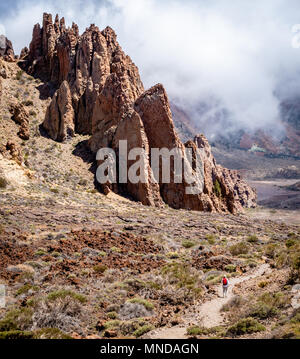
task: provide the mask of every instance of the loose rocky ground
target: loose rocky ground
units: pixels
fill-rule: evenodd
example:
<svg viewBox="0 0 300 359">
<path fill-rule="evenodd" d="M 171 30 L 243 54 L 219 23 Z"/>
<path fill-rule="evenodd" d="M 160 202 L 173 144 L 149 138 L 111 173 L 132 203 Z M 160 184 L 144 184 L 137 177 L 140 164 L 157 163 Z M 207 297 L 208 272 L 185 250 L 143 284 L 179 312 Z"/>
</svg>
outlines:
<svg viewBox="0 0 300 359">
<path fill-rule="evenodd" d="M 236 215 L 174 210 L 166 206 L 162 208 L 147 207 L 112 193 L 108 197 L 99 193 L 94 184 L 93 157 L 87 150 L 85 136 L 78 135 L 58 144 L 49 139 L 40 128 L 51 90 L 43 87 L 39 81 L 18 70 L 16 64 L 6 64 L 11 76 L 3 81 L 4 99 L 1 103 L 0 142 L 3 151 L 0 155 L 0 282 L 7 285 L 7 304 L 0 312 L 0 338 L 22 337 L 27 338 L 66 338 L 139 337 L 157 330 L 181 325 L 188 336 L 209 337 L 299 337 L 299 241 L 300 237 L 299 212 L 285 211 L 287 218 L 283 217 L 279 220 L 279 213 L 271 209 L 260 208 Z M 224 321 L 212 328 L 201 320 L 201 306 L 216 300 L 220 303 L 218 296 L 220 278 L 225 273 L 235 282 L 234 295 L 222 310 Z M 29 140 L 21 140 L 17 134 L 19 129 L 5 103 L 17 100 L 30 109 Z M 268 264 L 273 272 L 260 273 L 252 279 L 243 280 Z M 7 146 L 8 140 L 14 143 L 14 147 Z M 214 305 L 211 313 L 216 313 Z"/>
<path fill-rule="evenodd" d="M 194 309 L 215 298 L 218 292 L 220 276 L 226 273 L 235 280 L 268 263 L 272 266 L 272 275 L 266 273 L 255 280 L 251 294 L 278 293 L 291 298 L 292 283 L 297 283 L 297 277 L 290 281 L 291 268 L 300 252 L 290 252 L 290 248 L 299 248 L 300 227 L 266 220 L 251 219 L 246 213 L 237 216 L 173 210 L 169 208 L 158 209 L 146 207 L 114 195 L 110 198 L 98 193 L 91 193 L 87 190 L 69 190 L 68 196 L 64 195 L 63 188 L 54 193 L 44 185 L 31 184 L 20 193 L 12 189 L 2 189 L 0 198 L 1 254 L 0 269 L 1 283 L 6 283 L 8 292 L 7 307 L 1 311 L 0 331 L 21 330 L 23 335 L 48 335 L 58 336 L 57 332 L 39 331 L 44 328 L 55 328 L 74 337 L 124 337 L 140 336 L 154 328 L 176 326 L 189 318 L 191 326 L 202 322 L 198 315 L 191 315 Z M 276 309 L 270 321 L 258 320 L 268 329 L 256 335 L 273 336 L 282 316 L 291 318 L 292 308 L 288 299 L 282 308 Z M 236 317 L 231 320 L 226 311 L 225 322 L 220 323 L 224 330 L 240 320 Z M 283 280 L 273 283 L 272 278 L 277 272 Z M 245 290 L 241 287 L 236 291 L 243 293 L 242 298 L 247 298 Z M 271 283 L 261 288 L 260 283 Z"/>
</svg>

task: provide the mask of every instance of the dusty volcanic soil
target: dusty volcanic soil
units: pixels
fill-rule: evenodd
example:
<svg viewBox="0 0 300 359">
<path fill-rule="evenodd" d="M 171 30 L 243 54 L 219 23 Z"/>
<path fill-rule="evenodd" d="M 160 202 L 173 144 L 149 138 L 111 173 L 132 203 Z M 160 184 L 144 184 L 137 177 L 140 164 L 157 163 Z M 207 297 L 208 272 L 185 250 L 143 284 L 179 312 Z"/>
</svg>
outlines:
<svg viewBox="0 0 300 359">
<path fill-rule="evenodd" d="M 42 335 L 38 330 L 48 326 L 58 328 L 60 334 L 42 333 L 47 336 L 67 335 L 77 338 L 104 337 L 138 337 L 156 328 L 177 326 L 180 322 L 186 336 L 189 323 L 201 322 L 195 314 L 201 304 L 214 299 L 218 292 L 219 276 L 225 273 L 235 278 L 246 275 L 266 262 L 272 263 L 276 272 L 275 257 L 269 256 L 267 247 L 275 245 L 283 249 L 291 233 L 299 239 L 300 226 L 275 222 L 271 220 L 252 218 L 247 214 L 227 215 L 148 207 L 135 203 L 113 194 L 107 197 L 99 193 L 70 190 L 68 196 L 64 196 L 64 189 L 59 187 L 57 192 L 50 191 L 47 186 L 30 183 L 32 185 L 16 189 L 1 190 L 0 203 L 0 281 L 7 285 L 7 308 L 0 311 L 0 318 L 28 308 L 30 317 L 14 324 L 21 330 L 32 333 L 36 336 Z M 271 323 L 261 321 L 268 329 L 266 334 L 271 335 L 275 319 Z M 222 325 L 229 327 L 237 318 L 231 321 L 224 313 Z M 273 291 L 289 292 L 289 288 L 280 283 Z M 243 242 L 247 248 L 235 251 L 233 247 Z M 288 273 L 290 268 L 284 264 L 284 270 Z M 47 321 L 50 316 L 52 325 Z M 76 310 L 72 306 L 76 301 Z M 0 320 L 0 329 L 4 322 Z M 264 281 L 264 274 L 259 280 Z"/>
<path fill-rule="evenodd" d="M 254 218 L 263 218 L 286 223 L 296 224 L 300 224 L 300 191 L 291 190 L 294 184 L 300 182 L 296 179 L 272 179 L 274 180 L 252 181 L 248 182 L 257 190 L 258 202 L 258 207 L 247 211 L 248 214 Z"/>
<path fill-rule="evenodd" d="M 98 192 L 94 182 L 94 157 L 87 149 L 88 136 L 77 135 L 61 143 L 54 142 L 40 129 L 50 97 L 41 95 L 43 86 L 40 81 L 21 71 L 16 64 L 8 64 L 9 76 L 3 83 L 0 124 L 0 178 L 0 283 L 7 285 L 6 308 L 0 308 L 0 338 L 22 337 L 29 338 L 83 338 L 140 337 L 155 330 L 182 325 L 190 336 L 210 337 L 271 336 L 282 337 L 287 334 L 291 337 L 299 337 L 299 318 L 292 303 L 297 303 L 299 276 L 299 212 L 294 211 L 292 221 L 290 212 L 261 207 L 235 215 L 170 209 L 167 205 L 160 208 L 148 207 L 111 193 L 107 197 Z M 196 312 L 204 304 L 218 298 L 220 278 L 225 273 L 240 284 L 247 275 L 260 274 L 253 287 L 254 293 L 267 296 L 258 303 L 245 292 L 245 301 L 237 311 L 234 304 L 224 313 L 221 330 L 202 328 L 198 331 L 189 331 L 188 324 L 203 325 Z M 21 140 L 18 135 L 19 127 L 12 119 L 7 104 L 13 101 L 24 103 L 30 115 L 28 126 L 30 140 Z M 268 273 L 261 273 L 259 268 L 271 267 L 272 274 L 281 276 L 281 280 L 269 286 Z M 250 316 L 255 322 L 245 325 L 245 332 L 229 329 Z M 218 309 L 213 311 L 219 319 L 219 300 Z M 272 194 L 266 187 L 262 192 Z M 258 306 L 258 314 L 251 306 Z M 232 316 L 232 312 L 237 312 L 240 316 Z M 281 212 L 289 216 L 281 218 Z M 7 147 L 8 140 L 14 143 Z"/>
</svg>

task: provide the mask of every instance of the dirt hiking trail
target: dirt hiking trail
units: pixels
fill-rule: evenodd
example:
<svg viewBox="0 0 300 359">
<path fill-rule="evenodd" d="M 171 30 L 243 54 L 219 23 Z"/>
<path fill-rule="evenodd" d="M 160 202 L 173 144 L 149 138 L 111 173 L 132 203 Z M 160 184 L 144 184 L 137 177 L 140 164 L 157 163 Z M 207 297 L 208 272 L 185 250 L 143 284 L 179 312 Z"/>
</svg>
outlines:
<svg viewBox="0 0 300 359">
<path fill-rule="evenodd" d="M 191 313 L 187 313 L 183 318 L 183 324 L 169 328 L 162 328 L 148 333 L 143 337 L 146 339 L 186 339 L 187 328 L 193 325 L 200 325 L 206 328 L 211 328 L 223 324 L 223 318 L 220 310 L 224 304 L 228 303 L 234 296 L 233 290 L 234 286 L 238 284 L 253 278 L 258 277 L 268 272 L 270 269 L 268 264 L 263 264 L 254 270 L 251 274 L 243 276 L 228 279 L 230 284 L 226 298 L 223 298 L 222 287 L 218 284 L 218 294 L 217 298 L 213 299 L 191 309 Z"/>
</svg>

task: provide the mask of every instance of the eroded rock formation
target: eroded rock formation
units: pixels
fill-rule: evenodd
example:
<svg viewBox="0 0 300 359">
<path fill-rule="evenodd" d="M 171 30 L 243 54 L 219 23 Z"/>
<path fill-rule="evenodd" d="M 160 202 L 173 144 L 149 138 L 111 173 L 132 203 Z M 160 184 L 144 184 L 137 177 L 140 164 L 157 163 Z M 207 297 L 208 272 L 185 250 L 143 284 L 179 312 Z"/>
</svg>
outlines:
<svg viewBox="0 0 300 359">
<path fill-rule="evenodd" d="M 74 111 L 72 105 L 72 100 L 69 85 L 67 81 L 63 81 L 60 87 L 56 92 L 53 97 L 50 105 L 47 110 L 45 118 L 43 125 L 47 131 L 50 137 L 54 140 L 61 141 L 65 140 L 69 136 L 73 136 L 74 133 L 75 123 Z"/>
<path fill-rule="evenodd" d="M 12 104 L 10 108 L 10 111 L 12 115 L 12 119 L 20 126 L 19 128 L 18 135 L 21 139 L 26 140 L 28 140 L 30 136 L 29 127 L 29 114 L 23 104 L 18 103 L 16 104 Z"/>
<path fill-rule="evenodd" d="M 4 36 L 5 35 L 0 35 L 0 57 L 3 57 L 5 61 L 11 62 L 15 61 L 15 56 L 12 44 L 13 43 Z"/>
<path fill-rule="evenodd" d="M 57 88 L 47 112 L 43 125 L 53 140 L 62 141 L 75 133 L 90 134 L 89 146 L 95 154 L 100 148 L 109 147 L 115 150 L 118 161 L 121 161 L 119 144 L 121 140 L 127 140 L 127 153 L 134 148 L 143 148 L 143 153 L 139 160 L 142 165 L 141 174 L 148 180 L 144 183 L 133 183 L 103 184 L 103 190 L 124 193 L 147 205 L 159 206 L 165 203 L 174 208 L 182 208 L 194 210 L 236 212 L 244 206 L 254 206 L 256 194 L 240 177 L 237 172 L 227 170 L 217 165 L 211 153 L 210 146 L 204 137 L 200 136 L 184 145 L 180 140 L 174 127 L 168 97 L 162 85 L 158 84 L 145 92 L 137 67 L 118 44 L 115 32 L 109 27 L 102 31 L 92 24 L 80 37 L 77 25 L 73 23 L 71 28 L 66 28 L 64 19 L 55 18 L 53 23 L 51 14 L 44 14 L 42 28 L 38 23 L 33 30 L 33 36 L 28 53 L 25 49 L 22 53 L 24 65 L 28 72 L 54 84 Z M 170 183 L 162 182 L 162 165 L 158 166 L 158 178 L 155 178 L 151 161 L 151 152 L 154 148 L 160 150 L 165 149 L 178 151 L 182 156 L 182 161 L 194 179 L 191 184 L 183 175 L 183 180 L 178 184 L 174 168 L 175 163 L 171 161 L 170 170 Z M 195 170 L 196 157 L 189 163 L 185 149 L 190 149 L 194 156 L 200 149 L 200 171 Z M 127 166 L 127 171 L 135 161 L 129 160 Z"/>
</svg>

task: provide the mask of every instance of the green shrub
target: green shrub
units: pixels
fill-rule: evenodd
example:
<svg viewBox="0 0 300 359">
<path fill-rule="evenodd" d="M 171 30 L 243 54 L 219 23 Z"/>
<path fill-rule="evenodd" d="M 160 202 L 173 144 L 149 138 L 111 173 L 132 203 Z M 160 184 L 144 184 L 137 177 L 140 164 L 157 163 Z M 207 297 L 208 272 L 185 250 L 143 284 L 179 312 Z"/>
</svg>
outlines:
<svg viewBox="0 0 300 359">
<path fill-rule="evenodd" d="M 111 252 L 121 253 L 119 252 L 123 251 L 119 248 L 114 246 L 110 248 Z"/>
<path fill-rule="evenodd" d="M 215 244 L 216 238 L 216 236 L 212 234 L 208 234 L 210 235 L 206 235 L 206 238 L 209 244 L 211 245 Z"/>
<path fill-rule="evenodd" d="M 57 328 L 43 328 L 34 332 L 34 339 L 72 339 L 72 337 L 63 332 Z"/>
<path fill-rule="evenodd" d="M 275 316 L 278 312 L 279 309 L 284 307 L 288 302 L 288 298 L 284 294 L 280 292 L 272 294 L 267 292 L 260 296 L 255 304 L 250 311 L 249 315 L 252 317 L 256 317 L 260 319 L 266 319 Z"/>
<path fill-rule="evenodd" d="M 296 244 L 296 240 L 291 238 L 289 239 L 285 242 L 285 244 L 287 248 L 290 248 Z"/>
<path fill-rule="evenodd" d="M 249 248 L 247 244 L 243 242 L 240 242 L 236 244 L 231 246 L 229 249 L 231 254 L 235 256 L 243 254 L 247 254 L 249 250 Z"/>
<path fill-rule="evenodd" d="M 16 75 L 16 80 L 21 80 L 23 73 L 23 71 L 21 70 L 19 70 Z"/>
<path fill-rule="evenodd" d="M 70 290 L 66 290 L 62 289 L 63 290 L 58 290 L 51 293 L 47 296 L 47 299 L 50 301 L 54 301 L 60 298 L 63 299 L 67 298 L 65 297 L 70 297 L 80 302 L 80 303 L 84 303 L 88 301 L 87 300 L 85 296 L 81 294 L 74 292 Z"/>
<path fill-rule="evenodd" d="M 267 330 L 266 329 L 266 328 L 256 320 L 252 318 L 243 318 L 233 325 L 234 326 L 229 327 L 226 333 L 228 335 L 238 336 L 241 335 L 250 334 L 259 332 Z"/>
<path fill-rule="evenodd" d="M 117 319 L 118 315 L 118 313 L 114 311 L 110 312 L 108 312 L 107 315 L 109 319 Z"/>
<path fill-rule="evenodd" d="M 193 326 L 187 329 L 187 334 L 192 336 L 207 335 L 208 333 L 208 329 L 206 328 L 195 326 Z"/>
<path fill-rule="evenodd" d="M 32 285 L 30 284 L 25 284 L 25 285 L 18 289 L 16 293 L 17 296 L 19 296 L 19 295 L 27 293 L 31 288 L 32 290 Z"/>
<path fill-rule="evenodd" d="M 182 246 L 187 249 L 194 247 L 196 243 L 192 241 L 187 240 L 182 242 Z"/>
<path fill-rule="evenodd" d="M 111 329 L 116 328 L 120 326 L 121 322 L 120 320 L 109 320 L 111 321 L 107 321 L 104 325 L 104 329 L 108 330 Z"/>
<path fill-rule="evenodd" d="M 210 328 L 206 328 L 197 326 L 192 326 L 187 329 L 187 334 L 192 336 L 196 336 L 205 335 L 205 336 L 215 334 L 220 334 L 224 332 L 224 328 L 223 328 L 219 326 Z"/>
<path fill-rule="evenodd" d="M 107 266 L 105 265 L 99 264 L 101 265 L 97 265 L 93 267 L 93 270 L 97 273 L 103 273 L 107 270 Z"/>
<path fill-rule="evenodd" d="M 272 259 L 274 259 L 276 254 L 279 247 L 277 244 L 268 244 L 265 248 L 265 252 L 266 256 L 267 256 Z"/>
<path fill-rule="evenodd" d="M 32 339 L 34 338 L 34 334 L 32 332 L 26 331 L 14 330 L 10 330 L 12 331 L 6 331 L 0 332 L 0 339 L 7 339 L 5 340 L 13 339 L 11 340 L 20 339 Z"/>
<path fill-rule="evenodd" d="M 144 325 L 139 328 L 135 331 L 134 331 L 133 335 L 136 337 L 139 337 L 150 331 L 151 331 L 155 328 L 151 325 L 149 324 L 145 324 L 147 325 Z"/>
<path fill-rule="evenodd" d="M 7 180 L 3 177 L 0 177 L 0 189 L 5 189 L 6 188 L 8 184 Z"/>
<path fill-rule="evenodd" d="M 225 268 L 226 272 L 233 273 L 236 271 L 237 266 L 232 264 L 228 264 L 230 265 L 226 265 Z"/>
<path fill-rule="evenodd" d="M 42 256 L 48 254 L 44 251 L 46 250 L 40 249 L 38 250 L 33 254 L 36 256 Z"/>
<path fill-rule="evenodd" d="M 0 320 L 0 332 L 9 331 L 23 330 L 27 328 L 31 325 L 32 320 L 33 310 L 32 309 L 27 307 L 25 307 L 18 309 L 14 309 L 8 312 L 3 319 Z"/>
<path fill-rule="evenodd" d="M 268 284 L 268 282 L 266 281 L 262 281 L 257 285 L 261 288 L 265 288 Z"/>
<path fill-rule="evenodd" d="M 246 240 L 250 243 L 257 243 L 258 241 L 258 237 L 255 235 L 251 235 L 247 237 L 249 238 Z"/>
<path fill-rule="evenodd" d="M 197 298 L 201 295 L 202 291 L 201 287 L 202 281 L 200 277 L 198 272 L 193 272 L 191 267 L 185 263 L 174 262 L 168 264 L 162 268 L 162 275 L 168 277 L 169 282 L 176 286 L 177 288 L 185 290 L 185 297 Z"/>
<path fill-rule="evenodd" d="M 222 198 L 222 191 L 220 183 L 217 179 L 214 182 L 214 192 L 216 195 L 216 196 L 220 198 L 221 196 Z"/>
<path fill-rule="evenodd" d="M 143 305 L 146 309 L 150 311 L 154 309 L 154 305 L 150 302 L 144 299 L 140 298 L 134 298 L 127 301 L 130 303 L 135 303 Z"/>
<path fill-rule="evenodd" d="M 146 287 L 157 290 L 161 290 L 162 289 L 162 285 L 156 282 L 151 281 L 147 281 L 149 282 L 146 282 Z"/>
<path fill-rule="evenodd" d="M 241 307 L 244 301 L 242 297 L 240 296 L 233 296 L 228 302 L 222 306 L 221 311 L 223 312 L 227 312 L 231 310 L 232 309 L 236 310 L 236 309 Z"/>
</svg>

